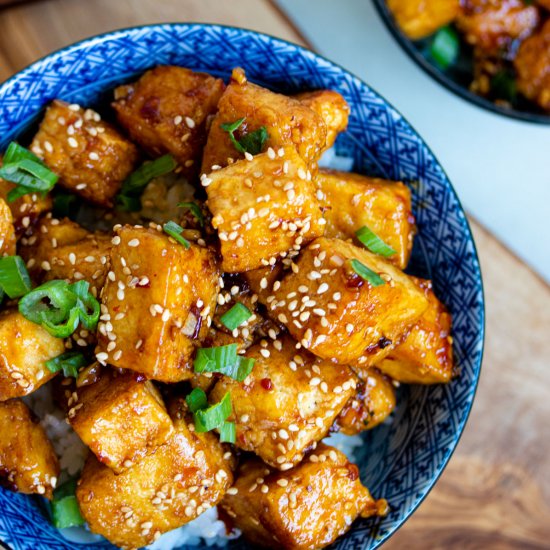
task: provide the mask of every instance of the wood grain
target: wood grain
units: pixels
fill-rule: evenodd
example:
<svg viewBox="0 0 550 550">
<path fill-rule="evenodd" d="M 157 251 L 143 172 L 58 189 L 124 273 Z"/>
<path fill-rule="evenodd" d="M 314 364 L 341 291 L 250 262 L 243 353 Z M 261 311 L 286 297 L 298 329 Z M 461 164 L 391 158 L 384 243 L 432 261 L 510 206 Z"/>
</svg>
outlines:
<svg viewBox="0 0 550 550">
<path fill-rule="evenodd" d="M 485 356 L 480 383 L 472 414 L 455 455 L 435 488 L 405 526 L 384 547 L 388 549 L 541 549 L 550 547 L 550 391 L 550 288 L 478 224 L 472 222 L 481 261 L 487 301 L 487 331 Z M 0 11 L 0 81 L 29 63 L 53 50 L 85 37 L 125 26 L 166 21 L 205 21 L 246 27 L 276 35 L 297 42 L 304 42 L 294 28 L 270 2 L 263 0 L 47 0 L 42 2 L 14 6 Z"/>
</svg>

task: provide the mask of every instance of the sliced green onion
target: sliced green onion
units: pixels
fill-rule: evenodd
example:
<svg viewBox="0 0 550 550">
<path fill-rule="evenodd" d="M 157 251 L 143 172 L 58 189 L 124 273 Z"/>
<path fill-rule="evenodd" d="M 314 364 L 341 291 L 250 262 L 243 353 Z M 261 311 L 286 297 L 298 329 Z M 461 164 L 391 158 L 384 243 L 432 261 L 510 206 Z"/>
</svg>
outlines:
<svg viewBox="0 0 550 550">
<path fill-rule="evenodd" d="M 388 245 L 366 226 L 364 226 L 354 233 L 358 239 L 367 249 L 376 254 L 378 254 L 384 257 L 389 257 L 397 253 L 392 247 Z"/>
<path fill-rule="evenodd" d="M 78 298 L 77 303 L 79 310 L 79 314 L 80 320 L 86 329 L 90 330 L 94 330 L 96 329 L 100 314 L 100 305 L 98 301 L 89 291 L 89 282 L 82 280 L 71 284 L 70 283 L 69 288 Z"/>
<path fill-rule="evenodd" d="M 221 427 L 219 431 L 220 435 L 220 442 L 226 442 L 234 444 L 236 441 L 236 427 L 234 422 L 228 422 L 226 421 Z"/>
<path fill-rule="evenodd" d="M 248 320 L 253 315 L 251 311 L 245 306 L 241 303 L 236 303 L 233 307 L 222 315 L 220 319 L 221 323 L 227 328 L 232 331 L 240 326 Z"/>
<path fill-rule="evenodd" d="M 458 57 L 460 49 L 460 40 L 456 31 L 451 27 L 447 26 L 438 30 L 434 37 L 430 47 L 430 55 L 441 69 L 446 69 L 455 62 Z"/>
<path fill-rule="evenodd" d="M 169 173 L 173 171 L 177 166 L 176 160 L 169 153 L 152 161 L 145 162 L 124 181 L 120 193 L 117 197 L 117 203 L 120 209 L 130 211 L 139 211 L 141 207 L 140 197 L 144 189 L 151 180 Z"/>
<path fill-rule="evenodd" d="M 58 180 L 58 176 L 53 172 L 35 155 L 30 151 L 22 147 L 13 141 L 8 147 L 3 160 L 3 165 L 0 169 L 0 177 L 17 185 L 17 187 L 13 189 L 8 193 L 7 198 L 8 202 L 12 202 L 23 195 L 37 192 L 46 193 L 53 187 Z"/>
<path fill-rule="evenodd" d="M 185 398 L 190 410 L 194 413 L 201 409 L 207 408 L 208 404 L 206 393 L 202 389 L 198 388 L 194 388 L 191 393 L 186 396 Z"/>
<path fill-rule="evenodd" d="M 78 503 L 75 495 L 76 489 L 76 480 L 74 479 L 65 483 L 53 492 L 53 499 L 51 503 L 52 518 L 53 524 L 56 528 L 61 529 L 76 526 L 84 525 L 85 521 L 81 515 Z"/>
<path fill-rule="evenodd" d="M 89 363 L 81 352 L 74 351 L 70 351 L 59 355 L 45 362 L 46 367 L 53 373 L 63 370 L 64 377 L 72 377 L 76 378 L 78 375 L 78 369 L 87 365 Z"/>
<path fill-rule="evenodd" d="M 231 123 L 225 123 L 220 125 L 221 129 L 228 132 L 229 137 L 236 150 L 243 154 L 247 152 L 253 155 L 256 155 L 262 152 L 264 146 L 269 137 L 266 127 L 264 126 L 246 134 L 239 140 L 235 137 L 234 132 L 242 125 L 245 120 L 244 117 Z"/>
<path fill-rule="evenodd" d="M 200 207 L 195 203 L 191 202 L 181 202 L 183 203 L 178 203 L 177 207 L 185 208 L 189 209 L 193 215 L 198 221 L 200 226 L 203 227 L 204 225 L 204 216 L 202 212 Z"/>
<path fill-rule="evenodd" d="M 385 281 L 376 273 L 370 269 L 358 260 L 352 258 L 351 263 L 353 269 L 358 275 L 371 284 L 371 286 L 376 287 L 385 284 Z"/>
<path fill-rule="evenodd" d="M 194 363 L 194 372 L 197 373 L 209 372 L 220 373 L 240 382 L 244 381 L 251 372 L 255 363 L 254 359 L 237 355 L 237 344 L 230 344 L 211 348 L 198 348 Z"/>
<path fill-rule="evenodd" d="M 7 256 L 0 258 L 0 287 L 11 299 L 21 297 L 30 291 L 32 287 L 29 275 L 25 264 L 20 256 Z"/>
<path fill-rule="evenodd" d="M 56 218 L 63 218 L 67 217 L 71 218 L 74 214 L 76 209 L 77 201 L 76 195 L 69 193 L 57 193 L 53 200 L 53 213 Z"/>
<path fill-rule="evenodd" d="M 187 249 L 190 247 L 190 243 L 181 235 L 184 229 L 176 223 L 172 221 L 168 221 L 163 227 L 164 232 L 181 244 Z"/>
<path fill-rule="evenodd" d="M 194 414 L 194 420 L 195 428 L 198 433 L 203 433 L 221 427 L 225 421 L 232 413 L 231 398 L 228 391 L 221 400 L 221 401 L 205 409 L 197 410 Z"/>
</svg>

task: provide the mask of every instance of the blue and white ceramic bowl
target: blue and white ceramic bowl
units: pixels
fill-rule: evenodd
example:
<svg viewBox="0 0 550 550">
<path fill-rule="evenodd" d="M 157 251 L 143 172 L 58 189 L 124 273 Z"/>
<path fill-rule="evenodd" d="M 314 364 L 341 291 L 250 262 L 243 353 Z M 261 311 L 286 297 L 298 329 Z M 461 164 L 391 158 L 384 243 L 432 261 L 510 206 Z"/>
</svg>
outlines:
<svg viewBox="0 0 550 550">
<path fill-rule="evenodd" d="M 336 153 L 353 159 L 353 171 L 409 182 L 413 190 L 414 210 L 419 230 L 415 243 L 410 272 L 433 279 L 437 294 L 453 314 L 454 351 L 461 375 L 449 385 L 427 387 L 413 386 L 400 388 L 397 409 L 391 421 L 364 435 L 364 446 L 358 451 L 361 477 L 374 495 L 388 500 L 392 510 L 386 518 L 360 521 L 333 546 L 338 549 L 375 549 L 403 524 L 431 489 L 448 461 L 463 431 L 474 397 L 481 364 L 484 332 L 484 304 L 480 268 L 470 229 L 458 199 L 444 171 L 422 139 L 399 113 L 365 83 L 335 64 L 303 48 L 276 38 L 242 29 L 202 24 L 162 24 L 119 31 L 89 39 L 52 54 L 28 67 L 0 86 L 0 150 L 4 150 L 9 141 L 25 135 L 40 118 L 45 106 L 55 97 L 89 106 L 107 102 L 115 85 L 135 78 L 145 70 L 160 64 L 176 64 L 227 78 L 233 67 L 242 66 L 251 80 L 278 91 L 291 92 L 320 88 L 334 89 L 343 95 L 351 107 L 349 129 L 337 140 Z M 67 541 L 49 523 L 40 497 L 31 497 L 0 490 L 0 540 L 14 550 L 110 548 L 106 542 L 83 544 Z M 242 541 L 232 545 L 245 548 Z"/>
</svg>

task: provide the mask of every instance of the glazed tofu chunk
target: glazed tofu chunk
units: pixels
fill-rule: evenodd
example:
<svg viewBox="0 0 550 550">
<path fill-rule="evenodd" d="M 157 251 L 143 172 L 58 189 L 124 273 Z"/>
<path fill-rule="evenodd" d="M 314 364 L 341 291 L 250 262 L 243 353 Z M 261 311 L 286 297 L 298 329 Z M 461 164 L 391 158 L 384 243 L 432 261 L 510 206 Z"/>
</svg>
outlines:
<svg viewBox="0 0 550 550">
<path fill-rule="evenodd" d="M 327 143 L 327 129 L 322 117 L 309 107 L 303 104 L 297 99 L 273 92 L 267 89 L 248 82 L 243 69 L 234 69 L 229 85 L 220 99 L 217 113 L 212 122 L 203 155 L 202 172 L 208 174 L 216 167 L 223 167 L 243 157 L 231 140 L 228 132 L 221 127 L 224 124 L 231 124 L 243 118 L 243 122 L 234 134 L 236 139 L 240 140 L 246 135 L 259 130 L 263 127 L 267 130 L 268 138 L 264 146 L 264 152 L 269 146 L 276 151 L 282 147 L 290 147 L 295 149 L 297 153 L 310 168 L 318 160 Z"/>
<path fill-rule="evenodd" d="M 410 38 L 414 40 L 418 40 L 426 37 L 434 33 L 440 28 L 452 22 L 459 14 L 461 10 L 461 0 L 387 0 L 387 4 L 401 30 Z"/>
<path fill-rule="evenodd" d="M 213 215 L 212 224 L 217 231 L 221 242 L 222 267 L 225 272 L 243 272 L 273 264 L 279 256 L 286 256 L 290 249 L 295 256 L 302 245 L 323 234 L 324 222 L 313 182 L 304 162 L 292 147 L 281 150 L 281 157 L 271 149 L 248 160 L 242 160 L 202 178 L 208 194 L 208 206 Z"/>
<path fill-rule="evenodd" d="M 0 256 L 8 256 L 15 255 L 16 251 L 16 239 L 12 213 L 6 202 L 0 198 Z"/>
<path fill-rule="evenodd" d="M 513 47 L 514 41 L 524 39 L 532 33 L 538 25 L 540 20 L 539 8 L 532 2 L 526 2 L 522 0 L 466 0 L 463 9 L 456 22 L 458 28 L 463 34 L 467 42 L 486 53 L 491 53 L 495 55 L 502 55 L 502 50 L 507 50 Z"/>
<path fill-rule="evenodd" d="M 296 348 L 296 344 L 290 337 L 274 341 L 264 340 L 248 349 L 245 356 L 256 360 L 251 373 L 242 383 L 223 376 L 216 384 L 209 397 L 212 402 L 217 402 L 229 391 L 234 413 L 230 419 L 236 422 L 237 447 L 253 452 L 272 467 L 285 471 L 301 461 L 307 451 L 314 447 L 328 432 L 334 420 L 354 392 L 357 379 L 348 367 L 335 365 Z"/>
<path fill-rule="evenodd" d="M 161 227 L 151 228 L 125 226 L 118 229 L 112 241 L 111 268 L 102 292 L 102 316 L 98 328 L 98 346 L 96 350 L 96 357 L 100 363 L 128 369 L 141 373 L 149 378 L 166 382 L 177 382 L 191 377 L 190 361 L 195 349 L 206 336 L 216 302 L 219 275 L 215 257 L 212 250 L 193 244 L 187 249 L 163 232 Z"/>
<path fill-rule="evenodd" d="M 0 313 L 0 402 L 16 397 L 20 397 L 31 393 L 55 376 L 45 365 L 45 361 L 63 353 L 65 349 L 63 340 L 54 337 L 39 325 L 27 320 L 16 310 L 5 310 Z"/>
<path fill-rule="evenodd" d="M 319 238 L 308 246 L 297 261 L 297 270 L 287 275 L 269 298 L 268 310 L 271 316 L 286 326 L 292 336 L 300 342 L 302 346 L 320 357 L 338 362 L 366 367 L 388 354 L 392 346 L 402 339 L 428 306 L 425 296 L 406 275 L 382 258 L 346 242 L 336 239 Z M 385 283 L 374 286 L 355 271 L 357 264 L 353 262 L 358 262 L 382 278 Z"/>
<path fill-rule="evenodd" d="M 60 470 L 58 460 L 50 442 L 45 433 L 30 409 L 21 400 L 14 399 L 0 402 L 0 485 L 11 490 L 28 494 L 40 494 L 51 500 Z"/>
<path fill-rule="evenodd" d="M 220 444 L 218 438 L 211 433 L 196 433 L 184 413 L 183 405 L 173 416 L 175 433 L 166 443 L 133 467 L 118 475 L 91 455 L 85 464 L 76 492 L 81 511 L 92 532 L 102 535 L 115 545 L 128 548 L 138 548 L 150 544 L 163 533 L 184 525 L 219 502 L 232 483 L 234 460 L 228 447 Z"/>
<path fill-rule="evenodd" d="M 89 201 L 101 206 L 110 207 L 125 178 L 131 173 L 137 160 L 137 148 L 111 125 L 101 120 L 99 114 L 89 109 L 85 110 L 77 105 L 71 104 L 56 100 L 48 108 L 38 131 L 32 142 L 31 149 L 34 153 L 44 159 L 45 163 L 59 176 L 59 184 Z"/>
<path fill-rule="evenodd" d="M 383 422 L 394 410 L 396 403 L 395 389 L 390 379 L 374 368 L 364 370 L 357 386 L 355 395 L 351 398 L 336 419 L 335 426 L 339 431 L 347 435 L 355 435 L 375 427 Z"/>
<path fill-rule="evenodd" d="M 173 426 L 160 394 L 151 381 L 146 381 L 141 376 L 131 372 L 120 374 L 102 367 L 101 374 L 96 382 L 77 389 L 73 396 L 72 407 L 68 413 L 69 422 L 75 431 L 100 461 L 116 473 L 120 473 L 136 464 L 146 456 L 156 451 L 173 433 Z"/>
<path fill-rule="evenodd" d="M 208 119 L 215 112 L 224 88 L 223 81 L 206 74 L 175 66 L 160 66 L 146 72 L 137 82 L 117 88 L 113 105 L 120 123 L 129 133 L 132 139 L 153 157 L 169 153 L 173 155 L 186 175 L 195 175 L 200 165 L 200 156 L 206 140 Z"/>
<path fill-rule="evenodd" d="M 62 279 L 72 282 L 80 280 L 85 280 L 90 283 L 90 291 L 97 296 L 104 284 L 109 267 L 109 257 L 111 246 L 111 237 L 105 233 L 98 232 L 92 233 L 76 223 L 66 218 L 59 220 L 48 215 L 39 222 L 37 229 L 32 236 L 23 238 L 20 250 L 22 256 L 26 261 L 29 271 L 35 279 L 41 282 L 57 279 Z"/>
<path fill-rule="evenodd" d="M 519 48 L 516 56 L 514 60 L 514 64 L 517 74 L 517 86 L 519 91 L 527 98 L 537 104 L 546 111 L 550 111 L 550 21 L 547 21 L 537 33 L 523 41 Z"/>
<path fill-rule="evenodd" d="M 237 481 L 224 498 L 221 505 L 249 542 L 262 548 L 297 550 L 319 549 L 328 546 L 349 529 L 356 518 L 384 514 L 387 506 L 384 500 L 375 501 L 360 480 L 357 466 L 349 462 L 345 455 L 336 449 L 321 443 L 314 452 L 300 464 L 292 469 L 284 472 L 274 470 L 255 458 L 247 460 L 241 465 L 237 475 Z"/>
<path fill-rule="evenodd" d="M 376 365 L 379 369 L 399 382 L 414 384 L 427 384 L 446 383 L 451 380 L 454 368 L 451 331 L 451 316 L 443 305 L 434 294 L 431 281 L 413 278 L 416 285 L 425 295 L 429 303 L 429 307 L 410 331 L 404 342 L 395 347 L 386 358 Z"/>
<path fill-rule="evenodd" d="M 294 97 L 317 113 L 325 123 L 327 131 L 326 142 L 324 150 L 328 149 L 333 146 L 336 140 L 337 136 L 347 128 L 350 109 L 346 101 L 339 93 L 332 90 L 316 90 L 318 91 L 306 92 L 299 94 Z"/>
<path fill-rule="evenodd" d="M 415 232 L 415 221 L 412 211 L 410 189 L 403 183 L 324 169 L 319 171 L 316 183 L 323 196 L 324 215 L 327 222 L 325 236 L 329 238 L 356 239 L 354 232 L 366 226 L 397 252 L 387 260 L 403 270 L 409 261 Z"/>
</svg>

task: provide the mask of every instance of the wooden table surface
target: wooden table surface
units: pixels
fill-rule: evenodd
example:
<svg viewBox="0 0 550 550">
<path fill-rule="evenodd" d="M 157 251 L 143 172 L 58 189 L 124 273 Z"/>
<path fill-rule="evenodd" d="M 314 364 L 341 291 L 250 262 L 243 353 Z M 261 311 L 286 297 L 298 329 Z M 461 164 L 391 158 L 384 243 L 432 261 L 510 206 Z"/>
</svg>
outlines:
<svg viewBox="0 0 550 550">
<path fill-rule="evenodd" d="M 479 388 L 471 416 L 456 452 L 435 488 L 405 526 L 384 547 L 409 549 L 550 548 L 550 368 L 550 287 L 473 220 L 471 220 L 481 260 L 487 303 L 487 333 L 484 361 Z M 269 0 L 44 0 L 39 2 L 12 5 L 0 10 L 0 82 L 46 53 L 85 37 L 118 28 L 147 23 L 174 21 L 196 21 L 229 24 L 266 32 L 299 43 L 305 43 L 297 30 Z M 541 220 L 541 227 L 548 227 L 548 220 Z"/>
</svg>

